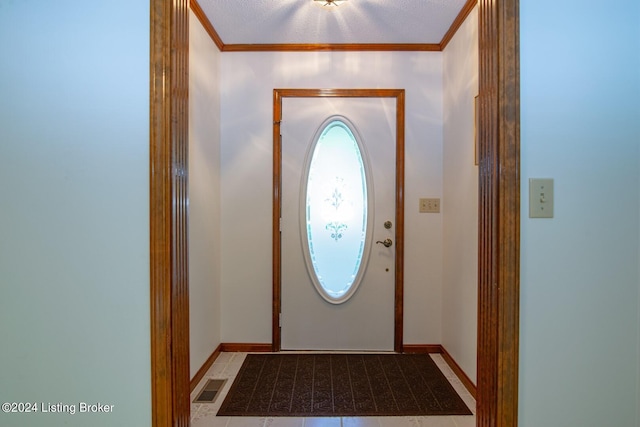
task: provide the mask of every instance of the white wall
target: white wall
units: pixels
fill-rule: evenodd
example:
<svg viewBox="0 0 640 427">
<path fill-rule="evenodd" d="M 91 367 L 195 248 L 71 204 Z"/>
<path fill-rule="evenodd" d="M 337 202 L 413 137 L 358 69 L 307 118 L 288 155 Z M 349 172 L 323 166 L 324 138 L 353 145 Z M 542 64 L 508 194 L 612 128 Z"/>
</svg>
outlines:
<svg viewBox="0 0 640 427">
<path fill-rule="evenodd" d="M 640 4 L 635 0 L 583 4 L 579 1 L 521 0 L 521 93 L 522 181 L 520 374 L 520 427 L 559 426 L 599 427 L 604 425 L 626 427 L 639 426 L 638 362 L 639 224 L 640 66 Z M 555 215 L 553 219 L 528 219 L 528 180 L 531 176 L 555 178 Z"/>
<path fill-rule="evenodd" d="M 477 276 L 478 254 L 478 167 L 475 163 L 474 124 L 474 99 L 478 92 L 478 15 L 476 7 L 444 50 L 444 68 L 443 79 L 444 101 L 443 188 L 442 210 L 443 226 L 443 299 L 442 342 L 443 346 L 472 380 L 476 380 L 477 330 Z"/>
<path fill-rule="evenodd" d="M 1 426 L 149 426 L 151 422 L 150 396 L 149 281 L 149 2 L 60 0 L 55 2 L 30 0 L 26 1 L 3 1 L 0 7 L 0 49 L 3 58 L 0 70 L 0 336 L 0 402 L 26 402 L 76 404 L 81 402 L 113 404 L 113 414 L 0 414 Z"/>
<path fill-rule="evenodd" d="M 189 283 L 190 349 L 190 372 L 192 378 L 220 343 L 220 152 L 220 121 L 219 72 L 220 52 L 194 14 L 190 12 L 189 69 L 190 84 L 189 90 Z"/>
<path fill-rule="evenodd" d="M 442 232 L 440 215 L 418 214 L 418 197 L 440 197 L 442 186 L 442 53 L 314 52 L 290 53 L 229 53 L 223 55 L 221 80 L 222 126 L 222 261 L 222 342 L 271 343 L 272 255 L 271 251 L 272 191 L 272 101 L 274 88 L 406 88 L 406 246 L 405 255 L 405 343 L 441 343 Z"/>
</svg>

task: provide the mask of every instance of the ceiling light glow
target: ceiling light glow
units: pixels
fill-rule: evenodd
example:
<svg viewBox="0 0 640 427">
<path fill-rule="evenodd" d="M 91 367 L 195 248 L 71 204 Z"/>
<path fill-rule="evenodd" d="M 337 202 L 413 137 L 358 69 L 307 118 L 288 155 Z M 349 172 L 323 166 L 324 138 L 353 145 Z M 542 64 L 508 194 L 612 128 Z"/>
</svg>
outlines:
<svg viewBox="0 0 640 427">
<path fill-rule="evenodd" d="M 348 0 L 312 0 L 317 3 L 318 3 L 323 6 L 327 7 L 336 6 L 336 7 L 346 2 Z"/>
</svg>

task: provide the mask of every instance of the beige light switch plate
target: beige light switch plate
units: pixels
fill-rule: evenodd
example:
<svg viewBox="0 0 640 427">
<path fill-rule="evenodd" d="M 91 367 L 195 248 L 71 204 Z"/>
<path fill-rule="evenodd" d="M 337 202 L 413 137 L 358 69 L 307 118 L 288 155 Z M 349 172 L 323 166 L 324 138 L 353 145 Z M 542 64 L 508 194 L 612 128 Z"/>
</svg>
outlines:
<svg viewBox="0 0 640 427">
<path fill-rule="evenodd" d="M 552 178 L 529 178 L 529 218 L 553 218 L 554 214 L 554 183 Z"/>
<path fill-rule="evenodd" d="M 419 213 L 440 213 L 440 198 L 419 198 Z"/>
</svg>

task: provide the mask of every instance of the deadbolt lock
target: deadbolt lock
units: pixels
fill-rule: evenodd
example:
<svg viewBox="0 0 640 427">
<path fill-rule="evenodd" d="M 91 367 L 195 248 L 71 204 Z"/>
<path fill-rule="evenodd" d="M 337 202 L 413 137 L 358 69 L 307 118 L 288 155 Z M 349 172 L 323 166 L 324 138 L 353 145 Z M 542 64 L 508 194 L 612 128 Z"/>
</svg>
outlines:
<svg viewBox="0 0 640 427">
<path fill-rule="evenodd" d="M 392 222 L 390 221 L 385 221 L 384 224 L 384 228 L 387 229 L 391 229 L 392 225 Z"/>
</svg>

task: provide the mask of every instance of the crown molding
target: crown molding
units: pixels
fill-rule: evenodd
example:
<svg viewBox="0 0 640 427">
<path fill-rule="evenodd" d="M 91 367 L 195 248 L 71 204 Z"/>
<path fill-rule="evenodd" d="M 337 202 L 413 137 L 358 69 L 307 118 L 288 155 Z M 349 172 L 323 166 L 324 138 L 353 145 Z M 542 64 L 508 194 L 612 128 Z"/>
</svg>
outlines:
<svg viewBox="0 0 640 427">
<path fill-rule="evenodd" d="M 190 0 L 189 4 L 190 8 L 203 26 L 204 28 L 220 51 L 224 51 L 224 44 L 221 38 L 213 26 L 201 7 L 199 3 L 195 0 Z"/>
<path fill-rule="evenodd" d="M 311 51 L 440 51 L 440 44 L 359 44 L 355 43 L 353 44 L 233 44 L 225 45 L 220 51 L 227 52 L 254 52 L 275 51 L 279 52 L 286 51 L 308 52 Z"/>
<path fill-rule="evenodd" d="M 467 0 L 467 1 L 459 13 L 449 29 L 445 34 L 440 44 L 440 49 L 442 52 L 460 28 L 466 19 L 473 10 L 478 4 L 478 0 Z"/>
</svg>

